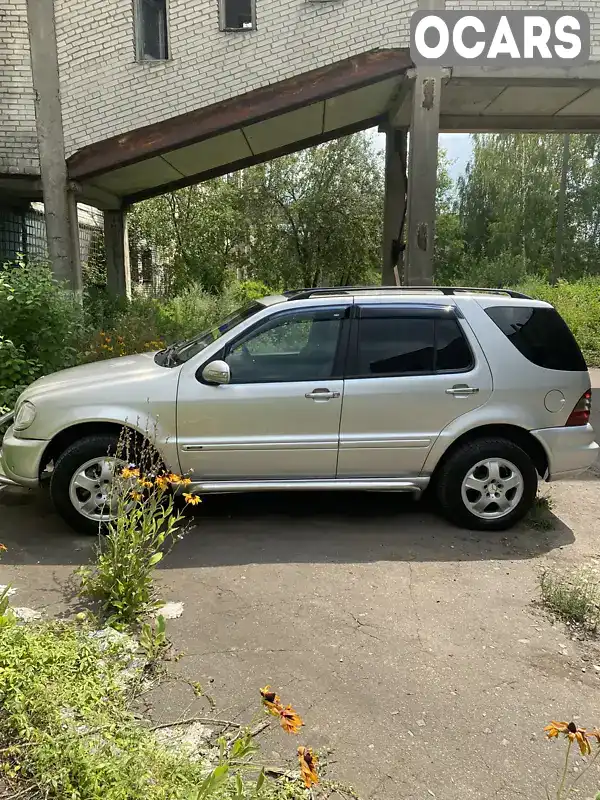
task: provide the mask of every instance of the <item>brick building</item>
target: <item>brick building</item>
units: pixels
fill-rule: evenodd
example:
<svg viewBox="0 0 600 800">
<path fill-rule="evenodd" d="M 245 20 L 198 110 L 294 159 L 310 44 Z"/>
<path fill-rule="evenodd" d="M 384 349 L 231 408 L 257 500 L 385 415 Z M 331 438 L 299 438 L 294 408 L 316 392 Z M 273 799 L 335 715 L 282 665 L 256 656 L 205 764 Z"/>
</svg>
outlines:
<svg viewBox="0 0 600 800">
<path fill-rule="evenodd" d="M 384 253 L 384 279 L 393 281 L 392 267 L 399 257 L 398 234 L 408 206 L 408 278 L 414 283 L 430 280 L 438 130 L 597 130 L 600 126 L 600 67 L 596 60 L 576 69 L 486 69 L 414 70 L 408 54 L 411 13 L 419 9 L 527 8 L 588 11 L 592 28 L 592 59 L 600 59 L 600 0 L 535 0 L 531 2 L 476 0 L 204 0 L 3 0 L 0 10 L 0 207 L 45 199 L 48 248 L 57 275 L 80 286 L 80 256 L 77 237 L 76 203 L 85 202 L 103 210 L 110 285 L 116 293 L 128 291 L 125 209 L 131 202 L 365 127 L 379 125 L 388 132 L 386 227 Z M 411 126 L 414 134 L 407 175 L 406 132 Z M 423 103 L 423 86 L 432 92 L 432 104 Z"/>
</svg>

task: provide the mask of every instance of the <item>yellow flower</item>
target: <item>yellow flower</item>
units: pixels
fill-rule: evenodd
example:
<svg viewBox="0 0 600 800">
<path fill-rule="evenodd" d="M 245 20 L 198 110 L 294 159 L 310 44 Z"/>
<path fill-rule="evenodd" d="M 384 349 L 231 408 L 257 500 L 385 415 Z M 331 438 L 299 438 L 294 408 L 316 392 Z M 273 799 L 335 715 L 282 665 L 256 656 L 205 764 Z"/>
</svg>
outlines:
<svg viewBox="0 0 600 800">
<path fill-rule="evenodd" d="M 192 494 L 188 493 L 184 493 L 183 497 L 186 501 L 187 504 L 192 505 L 196 505 L 200 503 L 201 503 L 201 498 L 197 495 Z"/>
<path fill-rule="evenodd" d="M 184 486 L 189 486 L 191 483 L 191 479 L 189 478 L 181 478 L 180 481 L 181 485 Z"/>
<path fill-rule="evenodd" d="M 260 690 L 263 704 L 268 712 L 269 713 L 275 716 L 279 716 L 282 709 L 281 701 L 278 695 L 272 690 L 270 684 Z"/>
<path fill-rule="evenodd" d="M 298 749 L 298 759 L 300 766 L 301 774 L 305 787 L 310 789 L 313 784 L 317 784 L 319 780 L 316 770 L 318 759 L 313 753 L 311 748 L 300 746 Z"/>
<path fill-rule="evenodd" d="M 168 478 L 165 476 L 158 476 L 155 480 L 155 484 L 159 489 L 164 490 L 168 488 L 169 484 Z"/>
<path fill-rule="evenodd" d="M 133 478 L 139 478 L 139 469 L 130 467 L 125 467 L 121 473 L 121 477 L 126 479 Z"/>
<path fill-rule="evenodd" d="M 591 747 L 588 740 L 586 729 L 578 728 L 574 722 L 568 722 L 552 721 L 549 725 L 544 728 L 549 739 L 556 738 L 561 734 L 568 738 L 571 742 L 576 741 L 582 755 L 589 755 L 591 752 Z"/>
<path fill-rule="evenodd" d="M 7 549 L 5 545 L 1 543 L 0 544 L 0 551 L 5 552 L 7 551 Z"/>
<path fill-rule="evenodd" d="M 140 478 L 139 477 L 138 482 L 142 487 L 147 488 L 152 488 L 153 484 L 152 481 L 146 479 Z"/>
<path fill-rule="evenodd" d="M 139 492 L 134 490 L 130 492 L 130 496 L 134 501 L 138 501 L 142 500 L 143 495 Z"/>
<path fill-rule="evenodd" d="M 172 484 L 179 484 L 181 481 L 181 477 L 178 475 L 173 473 L 169 473 L 167 477 L 168 481 Z"/>
<path fill-rule="evenodd" d="M 282 728 L 286 733 L 293 734 L 298 734 L 300 729 L 304 725 L 303 721 L 290 704 L 280 710 L 280 723 Z"/>
<path fill-rule="evenodd" d="M 299 730 L 304 724 L 300 717 L 291 705 L 283 706 L 279 696 L 272 689 L 269 684 L 260 690 L 263 704 L 268 713 L 279 717 L 281 726 L 286 733 L 297 734 Z"/>
</svg>

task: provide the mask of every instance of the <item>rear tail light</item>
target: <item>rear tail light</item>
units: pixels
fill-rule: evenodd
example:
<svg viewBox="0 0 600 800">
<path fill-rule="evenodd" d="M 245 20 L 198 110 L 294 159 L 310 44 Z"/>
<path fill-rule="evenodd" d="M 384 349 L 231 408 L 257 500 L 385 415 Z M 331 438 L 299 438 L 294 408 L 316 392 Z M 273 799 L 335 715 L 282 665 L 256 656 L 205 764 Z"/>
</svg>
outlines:
<svg viewBox="0 0 600 800">
<path fill-rule="evenodd" d="M 569 426 L 578 426 L 587 425 L 590 419 L 592 391 L 588 390 L 583 395 L 573 410 L 568 419 L 566 425 Z"/>
</svg>

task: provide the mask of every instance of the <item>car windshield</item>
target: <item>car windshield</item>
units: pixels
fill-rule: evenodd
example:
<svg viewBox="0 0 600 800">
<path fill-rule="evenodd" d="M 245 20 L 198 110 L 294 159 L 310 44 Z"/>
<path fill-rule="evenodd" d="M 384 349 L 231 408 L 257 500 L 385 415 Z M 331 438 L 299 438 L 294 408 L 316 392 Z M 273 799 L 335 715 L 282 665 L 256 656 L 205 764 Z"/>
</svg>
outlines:
<svg viewBox="0 0 600 800">
<path fill-rule="evenodd" d="M 175 358 L 178 364 L 184 363 L 195 356 L 211 344 L 220 338 L 229 331 L 258 312 L 264 309 L 263 305 L 257 302 L 254 302 L 237 310 L 224 319 L 221 323 L 212 328 L 207 330 L 188 340 L 176 344 L 171 348 L 171 352 Z"/>
</svg>

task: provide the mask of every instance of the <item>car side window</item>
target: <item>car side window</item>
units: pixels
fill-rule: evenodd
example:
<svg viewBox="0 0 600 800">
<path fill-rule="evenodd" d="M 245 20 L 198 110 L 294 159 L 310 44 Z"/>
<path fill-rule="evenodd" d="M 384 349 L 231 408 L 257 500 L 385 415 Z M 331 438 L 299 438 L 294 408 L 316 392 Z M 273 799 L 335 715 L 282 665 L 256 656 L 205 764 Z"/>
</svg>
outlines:
<svg viewBox="0 0 600 800">
<path fill-rule="evenodd" d="M 355 363 L 349 377 L 388 377 L 408 375 L 426 375 L 448 372 L 463 372 L 471 368 L 473 361 L 472 353 L 464 334 L 455 318 L 440 318 L 433 315 L 420 316 L 390 309 L 389 311 L 367 313 L 358 320 L 358 331 Z"/>
<path fill-rule="evenodd" d="M 358 376 L 389 376 L 407 374 L 425 374 L 433 372 L 434 356 L 434 319 L 403 318 L 398 316 L 360 319 L 359 326 L 357 369 Z"/>
<path fill-rule="evenodd" d="M 332 377 L 344 313 L 344 309 L 302 310 L 278 315 L 233 343 L 225 357 L 231 371 L 231 384 L 283 382 L 293 382 L 328 379 Z"/>
</svg>

